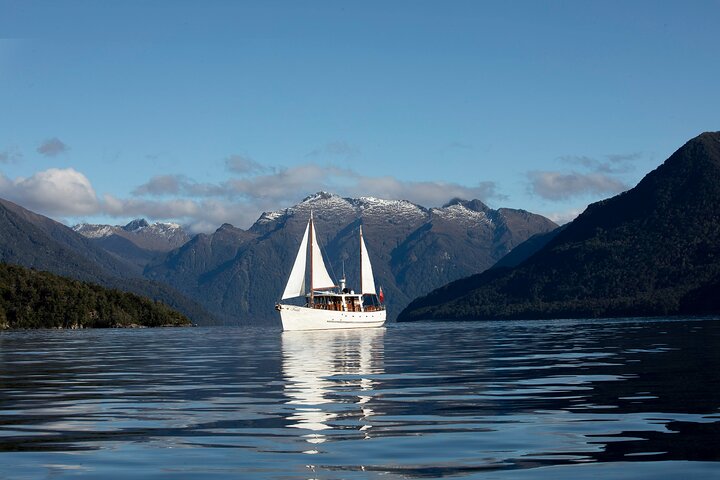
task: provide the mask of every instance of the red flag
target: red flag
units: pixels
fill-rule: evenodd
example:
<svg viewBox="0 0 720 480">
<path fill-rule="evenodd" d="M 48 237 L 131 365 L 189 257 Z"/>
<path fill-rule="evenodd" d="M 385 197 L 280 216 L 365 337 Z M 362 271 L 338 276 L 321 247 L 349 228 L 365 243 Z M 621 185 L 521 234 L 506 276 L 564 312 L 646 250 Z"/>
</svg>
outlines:
<svg viewBox="0 0 720 480">
<path fill-rule="evenodd" d="M 379 297 L 380 303 L 384 303 L 384 294 L 381 286 L 380 285 L 379 292 Z"/>
</svg>

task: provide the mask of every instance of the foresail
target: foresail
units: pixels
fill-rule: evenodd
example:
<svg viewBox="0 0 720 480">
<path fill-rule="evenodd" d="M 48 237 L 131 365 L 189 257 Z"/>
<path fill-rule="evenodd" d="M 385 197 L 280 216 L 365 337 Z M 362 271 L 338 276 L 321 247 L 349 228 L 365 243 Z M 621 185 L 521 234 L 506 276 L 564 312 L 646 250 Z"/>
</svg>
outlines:
<svg viewBox="0 0 720 480">
<path fill-rule="evenodd" d="M 370 261 L 366 246 L 362 234 L 362 226 L 360 229 L 361 268 L 361 294 L 376 294 L 374 278 Z"/>
<path fill-rule="evenodd" d="M 309 223 L 308 223 L 296 258 L 287 284 L 284 292 L 282 296 L 282 299 L 292 298 L 301 296 L 305 294 L 305 272 L 307 260 L 307 247 L 309 227 Z"/>
<path fill-rule="evenodd" d="M 312 263 L 312 281 L 311 283 L 313 290 L 331 288 L 335 286 L 335 284 L 332 280 L 325 266 L 315 232 L 313 227 L 312 234 L 312 253 L 311 257 Z"/>
</svg>

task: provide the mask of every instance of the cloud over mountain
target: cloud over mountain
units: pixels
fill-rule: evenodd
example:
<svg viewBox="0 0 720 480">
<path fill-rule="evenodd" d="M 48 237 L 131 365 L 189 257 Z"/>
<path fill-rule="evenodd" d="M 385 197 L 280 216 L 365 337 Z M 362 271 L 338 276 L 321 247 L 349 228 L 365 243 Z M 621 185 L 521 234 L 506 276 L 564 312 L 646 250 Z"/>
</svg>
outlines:
<svg viewBox="0 0 720 480">
<path fill-rule="evenodd" d="M 52 168 L 47 170 L 38 172 L 27 178 L 19 177 L 12 180 L 0 174 L 0 196 L 16 202 L 32 210 L 51 215 L 67 216 L 72 215 L 84 215 L 97 213 L 100 206 L 94 189 L 86 176 L 72 168 L 63 169 Z"/>
<path fill-rule="evenodd" d="M 452 198 L 503 199 L 503 195 L 497 194 L 495 182 L 479 182 L 474 187 L 447 182 L 423 182 L 403 181 L 393 177 L 363 175 L 350 168 L 308 163 L 288 168 L 266 167 L 261 171 L 253 161 L 244 158 L 232 160 L 233 165 L 246 174 L 218 183 L 208 183 L 198 182 L 182 175 L 167 175 L 157 176 L 133 190 L 133 199 L 116 200 L 114 205 L 120 202 L 140 216 L 142 207 L 154 212 L 158 218 L 177 218 L 178 213 L 184 213 L 183 217 L 205 222 L 227 214 L 219 223 L 228 222 L 238 225 L 250 225 L 262 211 L 273 210 L 303 198 L 308 192 L 321 191 L 331 191 L 352 197 L 367 196 L 390 199 L 403 199 L 423 205 L 436 206 L 442 205 Z M 111 210 L 119 212 L 123 210 L 118 207 Z M 209 211 L 210 205 L 215 210 Z"/>
<path fill-rule="evenodd" d="M 561 162 L 574 166 L 572 171 L 532 171 L 527 173 L 530 191 L 544 199 L 554 201 L 560 201 L 582 196 L 616 194 L 628 189 L 629 185 L 618 177 L 634 168 L 634 162 L 642 157 L 642 153 L 632 153 L 630 154 L 613 154 L 605 155 L 603 159 L 586 156 L 573 155 L 560 157 Z"/>
<path fill-rule="evenodd" d="M 54 168 L 35 173 L 32 177 L 11 179 L 0 175 L 0 195 L 41 213 L 62 217 L 104 215 L 117 218 L 144 217 L 154 220 L 173 220 L 187 225 L 191 231 L 211 231 L 224 222 L 244 227 L 251 225 L 263 211 L 275 210 L 299 201 L 310 192 L 329 191 L 352 197 L 369 196 L 388 199 L 402 199 L 426 206 L 441 206 L 452 198 L 480 199 L 485 201 L 505 198 L 498 193 L 494 182 L 479 182 L 472 186 L 448 182 L 418 181 L 405 181 L 389 176 L 373 176 L 360 173 L 351 168 L 310 163 L 284 168 L 263 166 L 246 157 L 232 156 L 225 161 L 227 169 L 237 174 L 222 182 L 199 182 L 184 175 L 170 174 L 156 176 L 136 187 L 127 198 L 102 193 L 98 195 L 86 176 L 72 168 L 62 169 Z"/>
<path fill-rule="evenodd" d="M 625 183 L 608 175 L 600 173 L 583 173 L 575 172 L 565 173 L 553 171 L 534 171 L 528 173 L 532 192 L 547 200 L 562 200 L 577 196 L 591 194 L 614 194 L 619 193 L 629 188 Z"/>
</svg>

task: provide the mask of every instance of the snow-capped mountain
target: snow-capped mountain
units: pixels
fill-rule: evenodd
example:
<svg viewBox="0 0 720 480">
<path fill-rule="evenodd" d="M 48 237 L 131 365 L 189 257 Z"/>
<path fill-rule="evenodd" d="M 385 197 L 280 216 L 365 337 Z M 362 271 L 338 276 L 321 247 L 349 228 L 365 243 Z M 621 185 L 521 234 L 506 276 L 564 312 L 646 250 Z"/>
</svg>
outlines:
<svg viewBox="0 0 720 480">
<path fill-rule="evenodd" d="M 414 298 L 449 282 L 487 269 L 513 248 L 535 234 L 552 230 L 558 226 L 544 217 L 521 210 L 489 208 L 478 200 L 467 201 L 456 199 L 439 208 L 428 208 L 403 200 L 385 200 L 372 197 L 346 198 L 326 192 L 317 192 L 290 208 L 264 213 L 247 231 L 225 224 L 214 233 L 198 235 L 181 247 L 150 263 L 144 270 L 147 278 L 168 283 L 196 299 L 228 322 L 258 323 L 272 321 L 274 314 L 272 307 L 282 291 L 311 211 L 314 215 L 317 234 L 332 275 L 345 270 L 351 288 L 359 269 L 357 230 L 362 224 L 377 283 L 384 287 L 391 319 Z"/>
<path fill-rule="evenodd" d="M 136 219 L 124 226 L 115 225 L 79 224 L 72 227 L 73 230 L 90 239 L 107 239 L 113 236 L 117 236 L 128 240 L 141 249 L 157 252 L 167 252 L 182 245 L 188 241 L 190 237 L 179 224 L 158 222 L 150 224 L 144 219 Z"/>
<path fill-rule="evenodd" d="M 263 213 L 254 226 L 265 224 L 281 218 L 298 215 L 308 215 L 311 210 L 326 217 L 341 218 L 350 215 L 361 216 L 375 215 L 398 220 L 415 221 L 428 218 L 429 211 L 425 208 L 405 200 L 385 200 L 373 197 L 346 198 L 326 192 L 319 192 L 305 198 L 302 202 L 292 207 L 276 211 Z"/>
</svg>

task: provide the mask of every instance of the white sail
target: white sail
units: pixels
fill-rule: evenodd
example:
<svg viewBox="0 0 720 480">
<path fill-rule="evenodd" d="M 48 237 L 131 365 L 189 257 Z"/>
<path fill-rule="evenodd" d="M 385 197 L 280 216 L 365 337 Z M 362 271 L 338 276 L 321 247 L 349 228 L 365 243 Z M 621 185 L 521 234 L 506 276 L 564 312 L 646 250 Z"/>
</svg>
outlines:
<svg viewBox="0 0 720 480">
<path fill-rule="evenodd" d="M 361 294 L 376 294 L 375 285 L 372 268 L 366 246 L 362 234 L 362 227 L 360 227 L 360 238 L 361 260 Z"/>
<path fill-rule="evenodd" d="M 307 249 L 308 235 L 310 224 L 307 224 L 302 241 L 290 275 L 289 279 L 282 297 L 282 299 L 292 298 L 304 295 L 305 293 L 305 274 L 307 259 Z"/>
<path fill-rule="evenodd" d="M 312 267 L 312 279 L 311 284 L 313 289 L 325 289 L 334 287 L 335 284 L 330 277 L 323 260 L 315 232 L 315 227 L 312 230 L 312 251 L 311 255 Z"/>
</svg>

